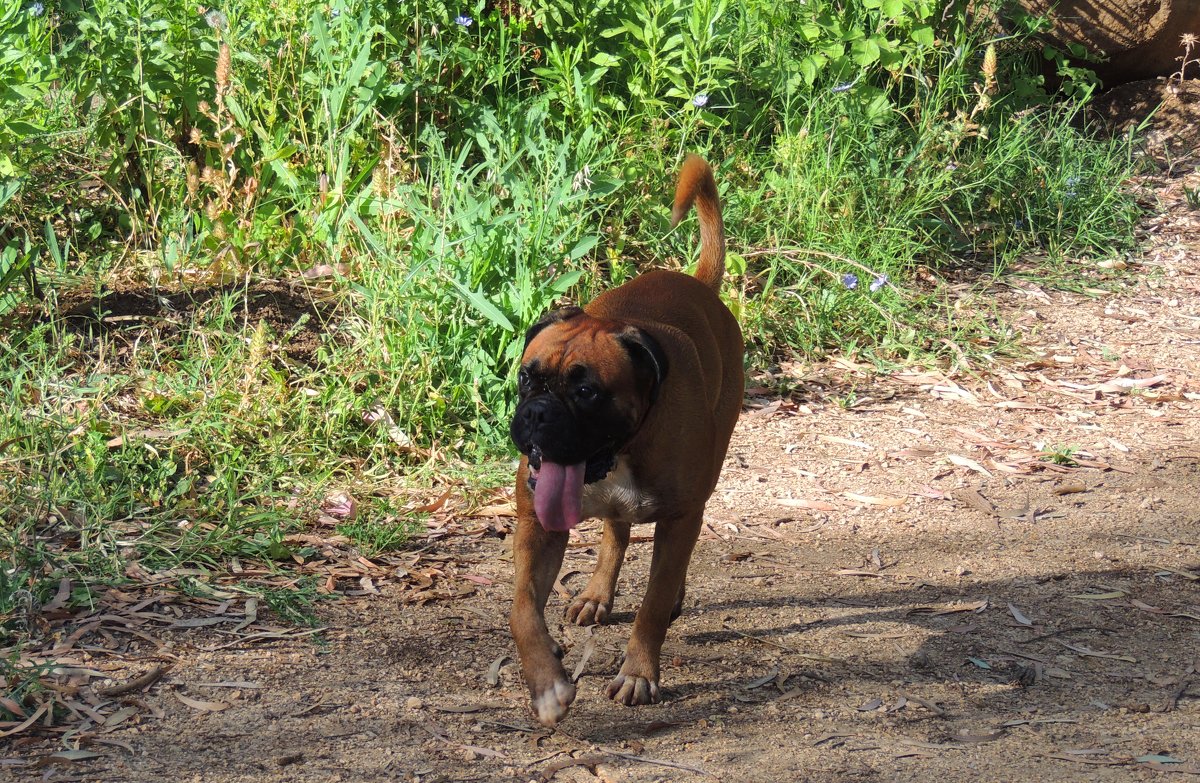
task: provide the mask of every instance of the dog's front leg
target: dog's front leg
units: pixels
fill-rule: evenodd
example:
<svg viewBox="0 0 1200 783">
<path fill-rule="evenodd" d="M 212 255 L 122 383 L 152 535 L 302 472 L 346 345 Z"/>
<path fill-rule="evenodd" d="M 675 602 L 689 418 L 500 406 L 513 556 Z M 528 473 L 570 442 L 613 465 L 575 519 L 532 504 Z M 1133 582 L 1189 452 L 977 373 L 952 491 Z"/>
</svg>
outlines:
<svg viewBox="0 0 1200 783">
<path fill-rule="evenodd" d="M 618 674 L 605 690 L 609 698 L 629 706 L 661 702 L 659 682 L 661 648 L 669 625 L 678 604 L 681 600 L 690 558 L 701 527 L 703 515 L 702 510 L 679 518 L 661 521 L 656 524 L 650 578 L 645 596 L 636 616 L 631 636 L 626 649 L 625 660 Z"/>
<path fill-rule="evenodd" d="M 546 532 L 537 520 L 528 491 L 520 490 L 525 481 L 523 475 L 518 486 L 518 523 L 513 548 L 515 579 L 513 602 L 510 615 L 510 629 L 516 645 L 523 675 L 530 692 L 534 711 L 542 725 L 553 726 L 563 718 L 577 693 L 561 663 L 562 649 L 550 636 L 544 617 L 544 610 L 551 590 L 562 563 L 569 534 Z"/>
</svg>

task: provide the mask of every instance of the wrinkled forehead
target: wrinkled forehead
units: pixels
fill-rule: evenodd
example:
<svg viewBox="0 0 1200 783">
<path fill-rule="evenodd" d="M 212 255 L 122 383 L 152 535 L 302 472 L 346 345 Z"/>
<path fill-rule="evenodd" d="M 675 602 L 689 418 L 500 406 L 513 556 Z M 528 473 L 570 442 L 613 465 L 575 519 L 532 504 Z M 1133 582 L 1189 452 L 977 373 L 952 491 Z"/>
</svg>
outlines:
<svg viewBox="0 0 1200 783">
<path fill-rule="evenodd" d="M 529 368 L 535 365 L 537 370 L 548 375 L 561 375 L 577 371 L 581 367 L 589 368 L 604 378 L 615 378 L 627 362 L 622 361 L 624 350 L 616 338 L 616 325 L 604 320 L 584 317 L 554 324 L 542 330 L 531 340 L 522 358 L 522 366 Z"/>
</svg>

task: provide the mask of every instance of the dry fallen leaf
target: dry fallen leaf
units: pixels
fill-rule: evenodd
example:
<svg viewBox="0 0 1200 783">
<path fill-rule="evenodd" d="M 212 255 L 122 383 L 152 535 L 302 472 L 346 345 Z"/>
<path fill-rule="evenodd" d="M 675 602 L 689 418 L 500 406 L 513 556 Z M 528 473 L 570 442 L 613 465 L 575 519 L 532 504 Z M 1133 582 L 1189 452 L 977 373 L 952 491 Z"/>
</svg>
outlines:
<svg viewBox="0 0 1200 783">
<path fill-rule="evenodd" d="M 972 488 L 967 487 L 954 490 L 952 494 L 953 498 L 987 515 L 994 515 L 997 513 L 994 504 L 976 490 Z"/>
<path fill-rule="evenodd" d="M 756 689 L 768 684 L 777 679 L 780 673 L 780 666 L 775 666 L 768 674 L 753 680 L 745 685 L 745 689 L 750 690 Z"/>
<path fill-rule="evenodd" d="M 971 612 L 980 613 L 989 607 L 989 601 L 985 599 L 978 601 L 953 603 L 929 606 L 915 607 L 909 610 L 908 614 L 926 613 L 935 616 L 964 612 Z"/>
<path fill-rule="evenodd" d="M 981 744 L 997 740 L 1005 736 L 1004 730 L 999 730 L 988 732 L 972 732 L 968 730 L 961 730 L 954 738 L 957 742 L 974 743 Z"/>
<path fill-rule="evenodd" d="M 970 469 L 989 477 L 994 476 L 989 470 L 985 468 L 977 461 L 955 454 L 947 454 L 947 459 L 956 465 Z"/>
<path fill-rule="evenodd" d="M 139 712 L 139 708 L 132 706 L 127 706 L 116 711 L 107 717 L 104 721 L 104 726 L 106 730 L 111 730 L 117 728 L 124 722 L 135 715 Z"/>
<path fill-rule="evenodd" d="M 508 655 L 502 655 L 494 660 L 490 666 L 485 677 L 485 682 L 491 687 L 498 687 L 500 683 L 500 671 L 505 662 L 509 660 Z"/>
<path fill-rule="evenodd" d="M 1087 593 L 1070 595 L 1069 598 L 1080 600 L 1110 600 L 1120 598 L 1127 594 L 1123 591 L 1116 590 L 1112 591 L 1099 593 Z"/>
<path fill-rule="evenodd" d="M 1092 388 L 1105 393 L 1124 393 L 1134 389 L 1146 389 L 1168 381 L 1168 377 L 1164 375 L 1157 375 L 1149 378 L 1136 378 L 1118 377 L 1106 382 L 1094 385 Z"/>
<path fill-rule="evenodd" d="M 1081 645 L 1076 645 L 1060 640 L 1055 640 L 1061 645 L 1083 656 L 1125 661 L 1125 662 L 1136 663 L 1137 659 L 1131 656 L 1108 653 L 1095 651 Z"/>
<path fill-rule="evenodd" d="M 1124 759 L 1100 758 L 1092 758 L 1088 755 L 1078 755 L 1085 751 L 1067 751 L 1064 753 L 1052 753 L 1047 755 L 1047 758 L 1057 759 L 1079 763 L 1103 766 L 1122 766 L 1130 763 Z M 1101 754 L 1108 752 L 1104 750 L 1096 749 L 1086 751 L 1089 754 Z"/>
<path fill-rule="evenodd" d="M 581 766 L 593 771 L 597 765 L 613 760 L 608 754 L 591 754 L 578 757 L 568 757 L 551 763 L 541 772 L 540 779 L 544 783 L 553 779 L 557 772 L 567 768 Z"/>
<path fill-rule="evenodd" d="M 589 635 L 585 643 L 579 660 L 572 674 L 572 682 L 577 682 L 584 671 L 587 664 L 594 653 L 596 646 L 596 636 Z"/>
<path fill-rule="evenodd" d="M 492 504 L 475 510 L 470 512 L 469 516 L 474 517 L 516 517 L 515 505 L 510 501 L 505 503 Z"/>
<path fill-rule="evenodd" d="M 905 498 L 867 496 L 851 492 L 843 492 L 843 496 L 851 500 L 869 505 L 889 507 L 898 507 L 903 505 L 907 502 Z"/>
<path fill-rule="evenodd" d="M 807 509 L 821 511 L 835 511 L 837 507 L 829 502 L 801 499 L 782 498 L 776 499 L 776 503 L 786 507 Z"/>
<path fill-rule="evenodd" d="M 1196 581 L 1200 580 L 1200 576 L 1187 570 L 1165 566 L 1158 566 L 1163 571 L 1172 574 L 1180 576 L 1192 581 Z"/>
<path fill-rule="evenodd" d="M 178 700 L 187 706 L 199 711 L 206 712 L 218 712 L 229 708 L 231 704 L 227 702 L 216 702 L 194 699 L 176 691 L 174 694 Z"/>
<path fill-rule="evenodd" d="M 879 633 L 875 633 L 851 631 L 842 631 L 842 635 L 854 638 L 883 640 L 881 639 L 894 639 L 905 638 L 913 634 L 909 631 L 900 631 Z"/>
<path fill-rule="evenodd" d="M 825 441 L 867 450 L 873 450 L 872 446 L 864 442 L 833 435 L 820 434 L 818 438 Z"/>
<path fill-rule="evenodd" d="M 343 520 L 353 520 L 357 512 L 357 502 L 352 496 L 345 492 L 335 492 L 326 497 L 321 508 L 323 513 L 336 519 Z"/>
<path fill-rule="evenodd" d="M 35 766 L 42 767 L 50 764 L 67 763 L 72 763 L 97 758 L 103 756 L 104 754 L 97 752 L 79 749 L 72 749 L 57 752 L 49 755 L 38 760 Z"/>
<path fill-rule="evenodd" d="M 1032 626 L 1033 622 L 1019 610 L 1016 606 L 1011 603 L 1008 603 L 1008 609 L 1018 623 L 1025 626 Z"/>
</svg>

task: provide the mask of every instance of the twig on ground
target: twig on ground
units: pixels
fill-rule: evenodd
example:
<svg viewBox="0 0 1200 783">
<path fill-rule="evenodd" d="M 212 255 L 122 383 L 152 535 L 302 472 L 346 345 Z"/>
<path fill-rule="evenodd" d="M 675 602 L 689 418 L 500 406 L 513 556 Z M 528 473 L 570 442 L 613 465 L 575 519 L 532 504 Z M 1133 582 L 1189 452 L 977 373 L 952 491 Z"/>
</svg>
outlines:
<svg viewBox="0 0 1200 783">
<path fill-rule="evenodd" d="M 600 747 L 602 752 L 621 759 L 682 770 L 718 779 L 721 779 L 714 774 L 703 769 L 665 760 L 643 757 L 606 748 Z"/>
<path fill-rule="evenodd" d="M 173 664 L 163 664 L 136 678 L 125 683 L 104 688 L 97 690 L 100 696 L 111 697 L 143 690 L 159 680 L 173 668 Z"/>
</svg>

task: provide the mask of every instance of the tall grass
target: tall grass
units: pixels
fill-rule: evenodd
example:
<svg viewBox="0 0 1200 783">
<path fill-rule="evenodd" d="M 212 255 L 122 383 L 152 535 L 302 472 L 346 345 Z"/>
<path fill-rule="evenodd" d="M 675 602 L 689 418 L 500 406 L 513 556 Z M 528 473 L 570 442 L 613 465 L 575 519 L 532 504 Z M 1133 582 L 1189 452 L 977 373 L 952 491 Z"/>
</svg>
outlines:
<svg viewBox="0 0 1200 783">
<path fill-rule="evenodd" d="M 923 0 L 811 0 L 807 3 L 646 0 L 513 4 L 248 0 L 205 12 L 173 0 L 97 0 L 84 6 L 0 1 L 0 306 L 11 327 L 0 335 L 0 546 L 11 558 L 0 570 L 0 619 L 19 588 L 45 592 L 61 572 L 118 580 L 132 560 L 156 569 L 187 562 L 217 567 L 230 556 L 276 559 L 287 533 L 310 522 L 327 490 L 351 488 L 363 503 L 354 531 L 365 547 L 397 544 L 404 536 L 394 489 L 420 472 L 503 453 L 513 365 L 524 328 L 549 306 L 587 298 L 649 266 L 687 267 L 697 250 L 693 222 L 671 231 L 665 206 L 681 153 L 699 151 L 719 169 L 730 239 L 728 298 L 742 321 L 755 361 L 849 349 L 891 360 L 935 356 L 952 330 L 983 356 L 999 347 L 992 336 L 950 319 L 938 270 L 965 263 L 983 282 L 1030 253 L 1061 260 L 1116 252 L 1129 245 L 1136 211 L 1119 187 L 1130 166 L 1126 145 L 1098 140 L 1073 122 L 1077 103 L 1052 103 L 1028 54 L 1031 40 L 972 27 L 963 5 L 947 12 Z M 289 317 L 257 318 L 266 280 L 287 287 L 297 306 Z M 79 304 L 79 289 L 110 295 L 93 316 L 61 317 L 55 298 Z M 136 295 L 147 310 L 120 312 L 121 295 Z M 35 279 L 49 296 L 43 304 L 30 295 Z"/>
</svg>

